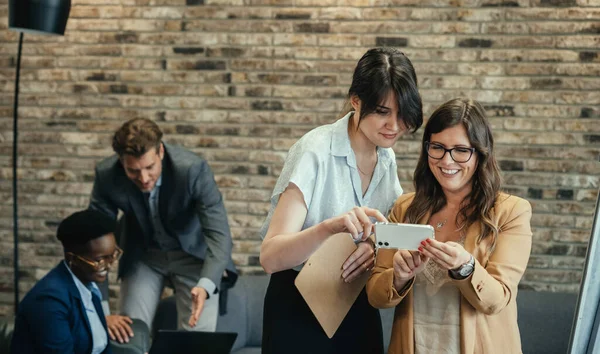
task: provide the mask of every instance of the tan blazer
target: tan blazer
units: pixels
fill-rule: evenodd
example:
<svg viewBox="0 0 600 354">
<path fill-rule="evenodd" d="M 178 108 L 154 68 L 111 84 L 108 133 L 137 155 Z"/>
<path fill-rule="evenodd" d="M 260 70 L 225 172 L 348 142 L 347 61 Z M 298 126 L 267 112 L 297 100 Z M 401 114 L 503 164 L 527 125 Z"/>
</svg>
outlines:
<svg viewBox="0 0 600 354">
<path fill-rule="evenodd" d="M 518 284 L 526 268 L 531 250 L 532 236 L 530 224 L 531 214 L 531 206 L 527 200 L 501 193 L 494 208 L 493 219 L 499 227 L 499 234 L 494 252 L 488 256 L 486 250 L 488 243 L 486 238 L 480 245 L 476 243 L 480 228 L 479 222 L 473 225 L 467 231 L 464 246 L 475 258 L 475 269 L 471 276 L 463 280 L 451 280 L 461 293 L 460 316 L 460 345 L 462 354 L 482 353 L 489 354 L 505 354 L 522 353 L 517 318 L 516 296 Z M 385 308 L 396 307 L 390 344 L 388 354 L 414 354 L 413 305 L 412 279 L 408 289 L 400 295 L 393 286 L 393 257 L 395 250 L 382 249 L 378 251 L 375 268 L 367 283 L 367 292 L 370 304 L 377 308 Z M 399 196 L 390 214 L 389 221 L 394 222 L 403 222 L 406 210 L 414 198 L 414 193 Z M 430 215 L 426 215 L 418 224 L 426 224 Z"/>
</svg>

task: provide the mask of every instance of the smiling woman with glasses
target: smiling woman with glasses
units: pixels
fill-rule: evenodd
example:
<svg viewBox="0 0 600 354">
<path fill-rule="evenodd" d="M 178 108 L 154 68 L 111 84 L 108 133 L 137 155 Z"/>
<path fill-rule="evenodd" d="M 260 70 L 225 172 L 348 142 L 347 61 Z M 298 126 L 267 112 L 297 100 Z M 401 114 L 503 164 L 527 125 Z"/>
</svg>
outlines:
<svg viewBox="0 0 600 354">
<path fill-rule="evenodd" d="M 435 239 L 424 240 L 417 251 L 379 249 L 374 270 L 366 286 L 370 304 L 379 308 L 396 307 L 389 353 L 402 354 L 444 353 L 451 354 L 498 353 L 521 353 L 516 304 L 517 287 L 527 265 L 531 248 L 532 235 L 530 226 L 531 206 L 526 200 L 501 192 L 500 172 L 494 153 L 494 139 L 483 108 L 478 102 L 467 99 L 456 99 L 447 102 L 435 110 L 425 127 L 422 149 L 414 175 L 415 192 L 399 196 L 390 214 L 389 221 L 399 223 L 428 224 L 435 229 Z"/>
<path fill-rule="evenodd" d="M 438 160 L 442 160 L 447 153 L 449 153 L 452 159 L 456 162 L 461 163 L 465 163 L 469 161 L 473 154 L 476 148 L 468 147 L 464 147 L 460 146 L 449 149 L 445 148 L 443 145 L 436 143 L 431 143 L 427 141 L 425 144 L 425 148 L 429 157 Z"/>
<path fill-rule="evenodd" d="M 61 222 L 57 231 L 57 238 L 61 241 L 64 251 L 64 259 L 32 288 L 20 304 L 15 323 L 15 328 L 11 345 L 11 354 L 65 353 L 82 354 L 111 354 L 111 349 L 108 339 L 108 331 L 101 302 L 101 295 L 96 283 L 105 281 L 112 264 L 121 257 L 122 251 L 117 247 L 114 235 L 116 221 L 100 212 L 89 209 L 72 214 Z"/>
<path fill-rule="evenodd" d="M 67 257 L 70 257 L 71 266 L 73 262 L 80 262 L 88 266 L 95 271 L 101 271 L 112 265 L 114 262 L 119 260 L 123 252 L 118 246 L 115 246 L 115 252 L 111 255 L 105 256 L 95 260 L 89 259 L 83 256 L 78 255 L 71 252 L 66 253 Z"/>
</svg>

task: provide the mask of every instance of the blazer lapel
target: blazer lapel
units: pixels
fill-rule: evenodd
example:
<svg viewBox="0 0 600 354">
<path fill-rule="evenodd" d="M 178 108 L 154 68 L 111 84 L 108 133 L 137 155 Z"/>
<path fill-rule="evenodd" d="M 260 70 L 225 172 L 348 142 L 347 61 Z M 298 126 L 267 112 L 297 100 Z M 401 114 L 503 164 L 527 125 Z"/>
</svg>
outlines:
<svg viewBox="0 0 600 354">
<path fill-rule="evenodd" d="M 92 301 L 97 314 L 104 328 L 107 329 L 107 325 L 100 298 L 92 292 Z"/>
<path fill-rule="evenodd" d="M 83 320 L 85 324 L 86 330 L 88 334 L 90 339 L 92 339 L 92 335 L 91 326 L 87 315 L 87 311 L 83 303 L 80 292 L 75 283 L 66 265 L 63 262 L 62 277 L 64 278 L 64 282 L 67 286 L 71 297 L 75 299 L 77 310 L 79 311 L 79 315 Z M 88 352 L 91 352 L 93 341 L 90 341 L 89 345 Z"/>
</svg>

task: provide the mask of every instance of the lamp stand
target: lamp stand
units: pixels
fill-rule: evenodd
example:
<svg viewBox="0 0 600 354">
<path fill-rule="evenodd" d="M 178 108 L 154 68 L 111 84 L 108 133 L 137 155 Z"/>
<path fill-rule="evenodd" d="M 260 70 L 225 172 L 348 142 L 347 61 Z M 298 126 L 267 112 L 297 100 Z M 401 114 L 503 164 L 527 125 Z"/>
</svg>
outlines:
<svg viewBox="0 0 600 354">
<path fill-rule="evenodd" d="M 13 138 L 12 161 L 13 182 L 12 186 L 13 194 L 13 234 L 14 254 L 13 258 L 14 276 L 14 313 L 17 314 L 19 303 L 19 248 L 18 250 L 19 243 L 18 204 L 18 177 L 17 173 L 18 159 L 18 105 L 19 91 L 20 71 L 23 37 L 23 32 L 19 32 L 19 37 L 18 50 L 16 66 L 16 74 L 14 95 L 13 118 Z"/>
</svg>

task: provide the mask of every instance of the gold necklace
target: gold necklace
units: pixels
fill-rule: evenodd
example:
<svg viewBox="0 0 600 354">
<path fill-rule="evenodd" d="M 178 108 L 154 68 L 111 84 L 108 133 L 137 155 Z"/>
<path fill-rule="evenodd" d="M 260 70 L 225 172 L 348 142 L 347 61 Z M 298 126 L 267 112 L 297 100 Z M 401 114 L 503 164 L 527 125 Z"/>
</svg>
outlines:
<svg viewBox="0 0 600 354">
<path fill-rule="evenodd" d="M 365 173 L 360 167 L 358 163 L 358 161 L 356 161 L 356 165 L 359 172 L 366 176 L 370 176 L 374 171 L 374 169 L 377 163 L 377 160 L 375 160 L 375 162 L 372 168 L 372 169 L 371 173 Z"/>
<path fill-rule="evenodd" d="M 360 172 L 364 175 L 367 176 L 371 175 L 362 171 L 358 164 L 357 162 L 357 168 L 359 171 Z"/>
</svg>

